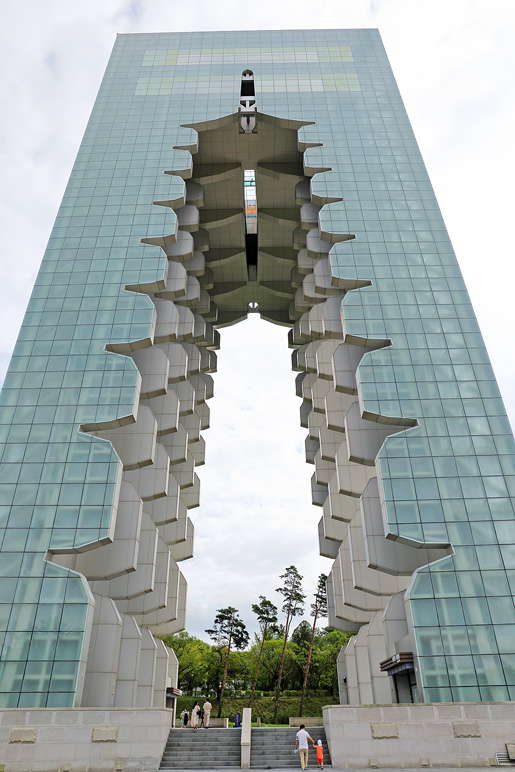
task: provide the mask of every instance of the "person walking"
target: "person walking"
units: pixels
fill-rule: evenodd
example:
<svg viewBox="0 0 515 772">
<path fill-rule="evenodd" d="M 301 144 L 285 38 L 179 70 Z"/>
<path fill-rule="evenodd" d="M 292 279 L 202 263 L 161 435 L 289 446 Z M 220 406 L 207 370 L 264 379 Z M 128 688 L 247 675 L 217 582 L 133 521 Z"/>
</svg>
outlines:
<svg viewBox="0 0 515 772">
<path fill-rule="evenodd" d="M 188 724 L 189 718 L 189 713 L 186 707 L 181 713 L 181 717 L 183 720 L 183 727 L 186 728 Z"/>
<path fill-rule="evenodd" d="M 323 770 L 323 751 L 322 740 L 318 739 L 316 747 L 317 766 L 322 770 Z"/>
<path fill-rule="evenodd" d="M 207 698 L 203 706 L 203 712 L 204 728 L 209 728 L 210 722 L 210 713 L 212 709 L 212 705 Z"/>
<path fill-rule="evenodd" d="M 190 724 L 193 729 L 197 729 L 199 724 L 200 706 L 196 700 L 192 709 Z"/>
<path fill-rule="evenodd" d="M 308 753 L 309 755 L 308 740 L 309 740 L 315 749 L 315 743 L 311 737 L 305 729 L 305 725 L 303 723 L 296 735 L 296 743 L 295 750 L 299 750 L 301 769 L 304 770 L 308 767 Z"/>
</svg>

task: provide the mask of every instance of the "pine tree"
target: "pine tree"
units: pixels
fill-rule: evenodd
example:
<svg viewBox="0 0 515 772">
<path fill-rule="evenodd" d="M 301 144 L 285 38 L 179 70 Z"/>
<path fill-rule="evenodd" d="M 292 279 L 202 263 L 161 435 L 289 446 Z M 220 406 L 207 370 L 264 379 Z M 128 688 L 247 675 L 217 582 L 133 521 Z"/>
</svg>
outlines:
<svg viewBox="0 0 515 772">
<path fill-rule="evenodd" d="M 302 614 L 306 596 L 303 592 L 301 583 L 303 578 L 299 573 L 296 567 L 292 565 L 286 569 L 285 573 L 279 577 L 284 580 L 284 585 L 276 589 L 284 598 L 282 610 L 286 615 L 284 640 L 279 670 L 275 699 L 275 705 L 273 723 L 277 723 L 278 708 L 280 695 L 283 666 L 290 625 L 294 616 Z"/>
<path fill-rule="evenodd" d="M 258 679 L 258 675 L 262 657 L 263 650 L 268 630 L 277 623 L 277 607 L 267 600 L 265 596 L 260 596 L 260 604 L 252 604 L 252 610 L 257 616 L 262 634 L 260 650 L 257 663 L 254 682 L 248 705 L 251 706 Z"/>
<path fill-rule="evenodd" d="M 245 648 L 249 640 L 249 635 L 243 622 L 239 617 L 239 613 L 234 607 L 228 607 L 223 609 L 218 609 L 214 622 L 213 628 L 205 631 L 220 649 L 226 648 L 225 664 L 222 681 L 219 704 L 218 717 L 221 717 L 225 687 L 226 682 L 231 645 L 240 650 Z"/>
<path fill-rule="evenodd" d="M 326 586 L 327 576 L 322 573 L 319 577 L 316 591 L 314 595 L 314 603 L 311 604 L 311 615 L 313 619 L 311 638 L 306 666 L 304 676 L 299 712 L 299 716 L 302 717 L 304 701 L 313 647 L 317 620 L 327 616 L 327 590 Z"/>
</svg>

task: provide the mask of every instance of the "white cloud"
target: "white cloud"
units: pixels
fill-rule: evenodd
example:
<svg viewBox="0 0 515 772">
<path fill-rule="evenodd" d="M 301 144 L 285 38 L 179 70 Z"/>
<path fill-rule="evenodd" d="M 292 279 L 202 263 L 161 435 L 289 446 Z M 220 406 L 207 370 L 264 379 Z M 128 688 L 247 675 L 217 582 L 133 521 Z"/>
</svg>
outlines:
<svg viewBox="0 0 515 772">
<path fill-rule="evenodd" d="M 514 119 L 512 59 L 515 19 L 513 0 L 378 0 L 327 0 L 317 3 L 286 0 L 279 4 L 266 0 L 250 5 L 196 0 L 186 3 L 91 0 L 87 3 L 21 0 L 5 7 L 0 35 L 4 65 L 0 84 L 3 115 L 0 130 L 0 164 L 2 168 L 0 290 L 0 370 L 4 372 L 36 273 L 116 33 L 206 29 L 379 27 L 442 209 L 511 415 L 515 417 L 515 361 L 512 355 L 513 301 L 513 238 Z M 330 563 L 317 556 L 316 526 L 321 512 L 310 505 L 309 478 L 313 469 L 303 463 L 304 430 L 298 428 L 298 411 L 286 342 L 281 350 L 272 349 L 250 319 L 249 334 L 243 324 L 221 332 L 225 349 L 234 336 L 236 353 L 221 351 L 215 398 L 211 403 L 213 429 L 206 433 L 208 463 L 199 471 L 202 481 L 202 506 L 191 514 L 196 526 L 196 558 L 182 567 L 190 582 L 188 628 L 199 632 L 211 624 L 216 607 L 229 604 L 238 606 L 247 621 L 251 622 L 250 604 L 263 592 L 273 600 L 278 576 L 292 561 L 306 577 L 306 589 Z M 247 369 L 247 382 L 236 382 L 236 374 Z M 258 383 L 258 377 L 269 364 L 272 372 Z M 279 328 L 272 330 L 276 338 L 286 334 Z M 285 373 L 276 376 L 282 361 Z"/>
<path fill-rule="evenodd" d="M 218 356 L 218 371 L 215 377 L 215 397 L 210 403 L 212 414 L 211 429 L 206 433 L 207 463 L 198 470 L 201 481 L 201 508 L 190 512 L 196 528 L 195 559 L 182 567 L 189 584 L 188 629 L 198 635 L 211 621 L 204 618 L 217 608 L 229 605 L 238 607 L 245 621 L 255 628 L 251 607 L 262 593 L 277 605 L 281 599 L 274 591 L 281 584 L 279 576 L 288 565 L 295 564 L 305 579 L 305 590 L 312 595 L 319 574 L 330 570 L 331 562 L 318 555 L 317 525 L 322 511 L 311 505 L 310 477 L 315 468 L 304 463 L 304 440 L 307 431 L 299 426 L 299 399 L 295 397 L 294 374 L 291 369 L 286 330 L 272 326 L 251 314 L 248 321 L 222 331 L 222 347 Z M 231 405 L 237 407 L 231 414 Z"/>
</svg>

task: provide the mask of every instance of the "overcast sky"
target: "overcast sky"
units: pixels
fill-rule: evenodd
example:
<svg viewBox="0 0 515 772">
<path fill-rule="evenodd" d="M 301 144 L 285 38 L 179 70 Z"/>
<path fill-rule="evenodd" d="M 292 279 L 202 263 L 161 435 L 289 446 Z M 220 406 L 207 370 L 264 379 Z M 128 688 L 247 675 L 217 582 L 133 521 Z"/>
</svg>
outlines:
<svg viewBox="0 0 515 772">
<path fill-rule="evenodd" d="M 0 260 L 0 382 L 4 375 L 33 283 L 116 33 L 206 30 L 377 27 L 381 33 L 467 283 L 511 419 L 515 423 L 515 361 L 513 352 L 515 195 L 513 49 L 515 38 L 515 3 L 511 0 L 288 0 L 260 0 L 254 4 L 206 0 L 133 0 L 92 0 L 77 3 L 66 0 L 18 0 L 3 7 L 0 37 L 2 49 L 0 149 L 2 250 Z M 196 528 L 196 558 L 181 565 L 189 584 L 187 631 L 204 638 L 218 607 L 235 605 L 252 631 L 257 627 L 250 608 L 261 593 L 278 603 L 279 574 L 293 562 L 305 578 L 305 592 L 312 595 L 318 574 L 329 571 L 331 562 L 318 556 L 317 524 L 322 510 L 311 506 L 309 480 L 314 468 L 303 463 L 305 430 L 301 430 L 285 330 L 253 319 L 223 331 L 210 430 L 205 433 L 208 463 L 198 471 L 202 481 L 201 507 L 190 513 Z"/>
</svg>

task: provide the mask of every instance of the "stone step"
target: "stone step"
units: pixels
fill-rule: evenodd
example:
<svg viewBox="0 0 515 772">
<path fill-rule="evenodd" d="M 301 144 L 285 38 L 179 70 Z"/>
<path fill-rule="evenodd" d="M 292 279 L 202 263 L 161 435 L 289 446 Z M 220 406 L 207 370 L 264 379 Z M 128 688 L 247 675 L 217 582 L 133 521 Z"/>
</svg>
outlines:
<svg viewBox="0 0 515 772">
<path fill-rule="evenodd" d="M 203 728 L 196 729 L 179 727 L 175 727 L 170 730 L 170 735 L 173 736 L 177 735 L 188 736 L 223 736 L 227 737 L 238 736 L 241 732 L 241 728 L 211 728 L 207 729 Z"/>
<path fill-rule="evenodd" d="M 274 757 L 260 759 L 259 761 L 251 761 L 251 769 L 290 768 L 298 768 L 300 765 L 300 759 L 298 754 L 292 755 L 291 759 L 278 759 Z M 316 759 L 313 757 L 309 759 L 308 766 L 313 767 L 317 767 Z M 326 763 L 324 758 L 324 768 L 331 768 L 331 764 Z"/>
<path fill-rule="evenodd" d="M 218 752 L 214 753 L 208 750 L 200 749 L 188 749 L 184 750 L 172 749 L 167 751 L 163 754 L 163 758 L 181 757 L 182 758 L 206 758 L 210 756 L 213 757 L 221 757 L 222 754 Z M 236 751 L 223 749 L 225 758 L 240 758 L 241 754 L 240 748 Z"/>
<path fill-rule="evenodd" d="M 219 761 L 232 766 L 240 766 L 241 761 L 241 757 L 235 758 L 233 757 L 229 758 L 221 756 L 217 757 L 210 755 L 202 757 L 190 757 L 179 755 L 176 756 L 164 757 L 161 762 L 161 766 L 165 766 L 169 764 L 191 768 L 195 768 L 199 765 L 209 764 L 216 761 Z"/>
<path fill-rule="evenodd" d="M 279 754 L 283 755 L 293 753 L 294 749 L 294 745 L 290 745 L 286 747 L 276 748 L 262 748 L 258 749 L 254 748 L 251 751 L 257 755 L 269 755 L 274 754 L 279 755 Z M 324 751 L 324 757 L 328 751 L 327 747 L 322 746 Z M 315 752 L 314 748 L 309 748 L 310 754 Z"/>
<path fill-rule="evenodd" d="M 241 728 L 211 728 L 207 729 L 203 728 L 196 729 L 177 727 L 170 729 L 170 735 L 173 737 L 177 735 L 194 737 L 197 736 L 216 736 L 235 737 L 241 734 Z"/>
<path fill-rule="evenodd" d="M 238 746 L 205 746 L 201 745 L 181 746 L 173 745 L 164 747 L 164 753 L 180 752 L 183 753 L 193 752 L 214 753 L 219 753 L 224 751 L 231 752 L 239 750 L 240 746 L 238 743 Z"/>
<path fill-rule="evenodd" d="M 256 757 L 254 756 L 251 757 L 251 768 L 297 767 L 300 766 L 300 757 L 292 751 L 288 756 L 279 756 L 272 754 L 265 756 Z M 317 767 L 316 756 L 310 753 L 309 757 L 308 766 Z M 324 753 L 324 767 L 331 767 L 330 761 L 327 761 Z"/>
<path fill-rule="evenodd" d="M 180 755 L 169 758 L 163 758 L 161 764 L 163 766 L 170 765 L 180 766 L 194 769 L 198 766 L 208 765 L 215 762 L 222 762 L 227 765 L 234 766 L 240 766 L 241 761 L 241 757 L 237 758 L 214 757 L 210 755 L 205 757 L 197 757 L 191 758 Z"/>
<path fill-rule="evenodd" d="M 189 764 L 185 764 L 181 759 L 174 763 L 163 763 L 160 768 L 160 770 L 175 769 L 184 769 L 186 765 L 190 770 L 203 769 L 217 769 L 240 768 L 240 760 L 236 763 L 228 763 L 225 761 L 219 761 L 207 760 L 203 763 Z"/>
<path fill-rule="evenodd" d="M 161 763 L 160 770 L 186 769 L 210 769 L 239 768 L 241 763 L 241 728 L 216 728 L 195 730 L 182 728 L 171 729 Z"/>
<path fill-rule="evenodd" d="M 290 744 L 283 746 L 276 747 L 276 746 L 261 747 L 257 748 L 251 746 L 252 752 L 258 755 L 269 755 L 273 754 L 278 755 L 280 754 L 283 755 L 292 753 L 294 749 L 294 745 L 290 743 Z"/>
<path fill-rule="evenodd" d="M 241 748 L 239 742 L 238 745 L 220 746 L 222 745 L 210 746 L 205 746 L 202 744 L 196 745 L 194 744 L 185 746 L 171 745 L 166 745 L 164 752 L 166 753 L 177 752 L 181 752 L 185 753 L 190 752 L 217 753 L 217 754 L 224 751 L 231 752 L 235 752 Z"/>
<path fill-rule="evenodd" d="M 286 767 L 297 768 L 300 764 L 300 756 L 292 754 L 291 757 L 285 758 L 279 758 L 274 756 L 268 757 L 263 757 L 259 759 L 251 759 L 251 769 L 276 768 L 281 768 Z M 318 765 L 315 757 L 310 757 L 308 765 L 314 767 Z M 324 758 L 324 767 L 331 768 L 331 764 L 326 762 Z"/>
<path fill-rule="evenodd" d="M 221 738 L 219 739 L 202 738 L 186 739 L 169 739 L 167 742 L 172 745 L 208 745 L 216 747 L 217 746 L 237 744 L 239 745 L 241 738 L 239 737 L 234 739 L 228 738 L 225 740 Z"/>
<path fill-rule="evenodd" d="M 232 742 L 214 741 L 202 741 L 202 740 L 190 742 L 191 741 L 167 741 L 166 746 L 169 747 L 208 747 L 212 748 L 231 747 L 235 747 L 240 745 L 240 740 L 238 737 L 238 741 L 233 743 Z"/>
<path fill-rule="evenodd" d="M 191 731 L 179 728 L 171 730 L 159 770 L 187 769 L 191 770 L 206 769 L 240 768 L 241 760 L 241 729 L 226 729 L 220 728 L 207 730 Z M 293 752 L 297 728 L 283 728 L 252 728 L 251 749 L 251 769 L 272 769 L 276 768 L 287 769 L 300 767 L 299 755 Z M 323 727 L 306 728 L 315 741 L 320 738 L 323 742 L 325 767 L 331 767 L 325 735 Z M 315 752 L 310 748 L 309 766 L 313 768 L 317 767 Z"/>
<path fill-rule="evenodd" d="M 219 755 L 225 751 L 228 755 L 240 753 L 240 745 L 237 749 L 229 748 L 198 748 L 194 746 L 186 748 L 176 748 L 178 747 L 165 748 L 164 755 L 176 754 L 175 755 L 181 754 L 183 755 L 200 754 L 214 754 Z"/>
<path fill-rule="evenodd" d="M 210 752 L 202 750 L 196 750 L 178 751 L 174 749 L 170 751 L 163 753 L 163 759 L 168 758 L 173 758 L 178 757 L 191 759 L 196 758 L 206 758 L 212 756 Z M 232 758 L 239 759 L 241 755 L 240 749 L 236 752 L 231 750 L 224 753 L 225 758 Z M 217 754 L 218 756 L 222 754 Z"/>
<path fill-rule="evenodd" d="M 181 768 L 195 769 L 219 763 L 226 766 L 240 767 L 241 763 L 241 758 L 236 759 L 218 758 L 214 758 L 210 756 L 203 758 L 195 758 L 191 759 L 180 756 L 167 759 L 163 759 L 161 763 L 161 768 L 164 768 L 168 766 L 173 766 Z"/>
<path fill-rule="evenodd" d="M 220 749 L 226 747 L 240 747 L 240 739 L 236 742 L 212 742 L 206 741 L 204 742 L 200 741 L 196 742 L 178 741 L 180 742 L 174 741 L 167 741 L 166 746 L 169 747 L 179 747 L 184 748 L 189 747 L 216 748 Z"/>
<path fill-rule="evenodd" d="M 293 748 L 295 747 L 295 735 L 281 742 L 267 741 L 264 742 L 260 741 L 256 741 L 252 737 L 252 747 L 259 748 L 263 748 L 267 747 L 276 748 L 286 747 Z M 325 738 L 321 737 L 323 746 L 326 746 Z M 310 743 L 309 748 L 313 747 Z M 316 738 L 317 740 L 320 738 Z"/>
<path fill-rule="evenodd" d="M 219 747 L 226 746 L 230 747 L 240 745 L 241 738 L 239 737 L 233 740 L 229 739 L 225 741 L 221 740 L 213 740 L 206 738 L 196 738 L 192 740 L 170 739 L 166 740 L 168 745 L 176 747 L 180 746 L 211 747 Z"/>
<path fill-rule="evenodd" d="M 266 769 L 283 768 L 287 769 L 300 767 L 299 753 L 294 753 L 296 734 L 299 728 L 252 729 L 251 758 L 251 768 L 258 769 Z M 315 741 L 321 738 L 324 750 L 324 767 L 331 767 L 325 734 L 323 727 L 307 727 L 307 731 Z M 317 765 L 315 750 L 310 745 L 308 766 L 314 769 Z"/>
<path fill-rule="evenodd" d="M 298 757 L 298 753 L 295 753 L 292 747 L 290 750 L 278 753 L 271 751 L 267 753 L 262 753 L 258 754 L 252 753 L 251 756 L 251 760 L 257 760 L 270 757 L 287 759 L 291 757 Z M 312 749 L 309 754 L 309 759 L 316 759 L 316 752 Z M 327 752 L 324 752 L 324 760 L 330 763 Z"/>
<path fill-rule="evenodd" d="M 225 738 L 221 737 L 214 737 L 208 732 L 200 734 L 202 733 L 195 733 L 189 736 L 181 735 L 169 736 L 168 742 L 175 743 L 239 743 L 241 738 L 241 733 L 233 737 L 229 736 Z"/>
<path fill-rule="evenodd" d="M 298 729 L 294 727 L 281 729 L 265 728 L 254 728 L 252 730 L 252 734 L 259 738 L 278 739 L 282 739 L 296 736 Z M 314 739 L 318 739 L 318 735 L 322 739 L 325 735 L 324 727 L 316 727 L 310 728 L 309 726 L 306 730 Z"/>
<path fill-rule="evenodd" d="M 290 740 L 285 743 L 265 743 L 255 744 L 252 741 L 252 748 L 259 750 L 273 749 L 274 751 L 278 751 L 284 749 L 290 750 L 294 749 L 295 745 L 295 740 Z M 324 748 L 324 752 L 327 748 L 327 743 L 322 740 L 322 747 Z M 310 744 L 309 750 L 314 750 Z"/>
</svg>

